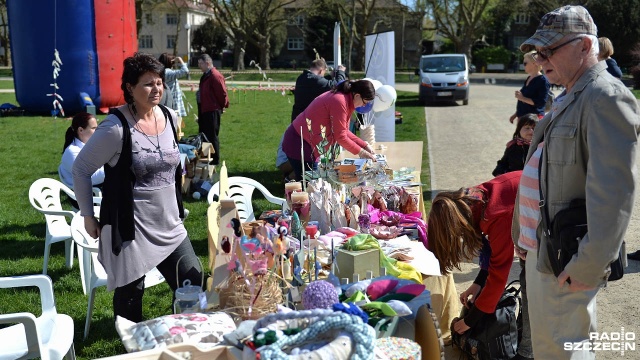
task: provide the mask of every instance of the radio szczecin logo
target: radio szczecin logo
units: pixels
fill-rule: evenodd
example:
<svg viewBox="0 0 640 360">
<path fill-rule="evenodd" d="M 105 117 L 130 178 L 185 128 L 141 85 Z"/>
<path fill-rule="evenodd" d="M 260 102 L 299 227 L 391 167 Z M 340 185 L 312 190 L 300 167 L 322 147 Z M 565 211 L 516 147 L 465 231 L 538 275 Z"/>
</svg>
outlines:
<svg viewBox="0 0 640 360">
<path fill-rule="evenodd" d="M 636 336 L 635 332 L 626 332 L 622 327 L 620 332 L 590 332 L 588 341 L 574 342 L 564 342 L 564 350 L 569 351 L 620 351 L 621 355 L 624 355 L 625 351 L 636 351 Z"/>
</svg>

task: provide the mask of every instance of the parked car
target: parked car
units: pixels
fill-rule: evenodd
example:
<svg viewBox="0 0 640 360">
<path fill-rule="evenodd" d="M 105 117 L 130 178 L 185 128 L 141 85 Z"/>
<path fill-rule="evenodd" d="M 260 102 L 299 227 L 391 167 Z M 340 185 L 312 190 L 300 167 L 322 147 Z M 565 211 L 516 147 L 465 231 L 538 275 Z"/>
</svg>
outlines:
<svg viewBox="0 0 640 360">
<path fill-rule="evenodd" d="M 433 55 L 423 55 L 420 60 L 420 68 L 415 70 L 415 74 L 420 76 L 419 93 L 419 100 L 426 105 L 433 102 L 442 101 L 462 101 L 464 105 L 468 105 L 469 99 L 469 75 L 475 69 L 471 67 L 465 54 L 435 54 Z"/>
</svg>

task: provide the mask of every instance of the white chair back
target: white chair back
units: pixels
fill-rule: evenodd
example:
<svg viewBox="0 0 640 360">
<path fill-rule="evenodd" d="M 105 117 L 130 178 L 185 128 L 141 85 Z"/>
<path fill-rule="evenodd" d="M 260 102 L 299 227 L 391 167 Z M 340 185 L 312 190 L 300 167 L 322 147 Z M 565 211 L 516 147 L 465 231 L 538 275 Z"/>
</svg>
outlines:
<svg viewBox="0 0 640 360">
<path fill-rule="evenodd" d="M 0 348 L 0 359 L 29 359 L 39 357 L 44 360 L 65 358 L 70 359 L 75 359 L 75 352 L 73 344 L 74 332 L 73 318 L 65 314 L 58 314 L 56 310 L 52 283 L 50 278 L 45 275 L 29 275 L 25 276 L 0 277 L 0 289 L 27 287 L 38 287 L 40 294 L 42 313 L 39 317 L 27 312 L 0 314 L 0 324 L 20 323 L 0 330 L 0 338 L 3 344 Z"/>
<path fill-rule="evenodd" d="M 228 178 L 228 183 L 229 189 L 227 193 L 227 197 L 235 201 L 239 216 L 241 222 L 248 222 L 256 220 L 252 204 L 252 196 L 255 189 L 259 190 L 269 202 L 279 205 L 283 211 L 287 209 L 287 204 L 285 199 L 274 196 L 260 183 L 250 178 L 237 176 Z M 216 182 L 211 188 L 207 197 L 208 203 L 211 204 L 215 195 L 220 195 L 220 182 Z"/>
<path fill-rule="evenodd" d="M 66 264 L 69 269 L 73 266 L 73 249 L 69 222 L 75 212 L 68 210 L 63 210 L 60 198 L 60 193 L 63 192 L 75 200 L 75 195 L 72 190 L 57 180 L 48 178 L 42 178 L 37 180 L 30 186 L 29 193 L 29 198 L 30 202 L 34 208 L 45 216 L 46 226 L 45 248 L 44 253 L 43 274 L 46 274 L 49 260 L 50 248 L 52 243 L 65 241 L 65 254 Z"/>
</svg>

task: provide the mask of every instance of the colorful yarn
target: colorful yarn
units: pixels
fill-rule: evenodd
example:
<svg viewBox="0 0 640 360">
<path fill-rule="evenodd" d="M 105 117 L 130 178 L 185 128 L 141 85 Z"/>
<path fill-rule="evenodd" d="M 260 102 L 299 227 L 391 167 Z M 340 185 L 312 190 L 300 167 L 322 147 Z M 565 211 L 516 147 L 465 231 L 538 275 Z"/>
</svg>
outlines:
<svg viewBox="0 0 640 360">
<path fill-rule="evenodd" d="M 309 283 L 302 295 L 302 303 L 304 308 L 308 310 L 315 309 L 329 309 L 335 304 L 339 302 L 338 298 L 338 294 L 334 286 L 328 282 L 323 280 L 320 280 Z"/>
<path fill-rule="evenodd" d="M 314 309 L 316 310 L 296 311 L 285 313 L 270 314 L 264 317 L 257 322 L 254 329 L 266 326 L 266 325 L 275 321 L 301 318 L 315 318 L 315 321 L 302 331 L 294 335 L 290 336 L 283 335 L 277 339 L 275 343 L 261 347 L 255 350 L 261 359 L 288 359 L 291 355 L 285 353 L 282 348 L 289 347 L 317 338 L 322 334 L 333 329 L 342 329 L 348 332 L 353 341 L 355 352 L 350 359 L 357 360 L 370 360 L 374 358 L 375 336 L 375 330 L 370 326 L 362 322 L 361 317 L 340 312 L 336 312 L 326 309 Z"/>
</svg>

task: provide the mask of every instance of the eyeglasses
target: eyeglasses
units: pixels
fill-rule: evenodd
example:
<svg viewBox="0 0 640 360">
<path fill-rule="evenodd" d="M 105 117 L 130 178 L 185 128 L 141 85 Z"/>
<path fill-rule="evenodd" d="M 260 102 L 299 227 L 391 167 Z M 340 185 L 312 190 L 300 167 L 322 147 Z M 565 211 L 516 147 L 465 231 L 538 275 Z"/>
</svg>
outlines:
<svg viewBox="0 0 640 360">
<path fill-rule="evenodd" d="M 572 39 L 565 42 L 553 48 L 543 49 L 539 50 L 532 54 L 534 61 L 538 61 L 547 60 L 558 50 L 568 44 L 573 42 L 577 40 L 581 40 L 584 38 L 580 37 L 579 37 Z"/>
</svg>

